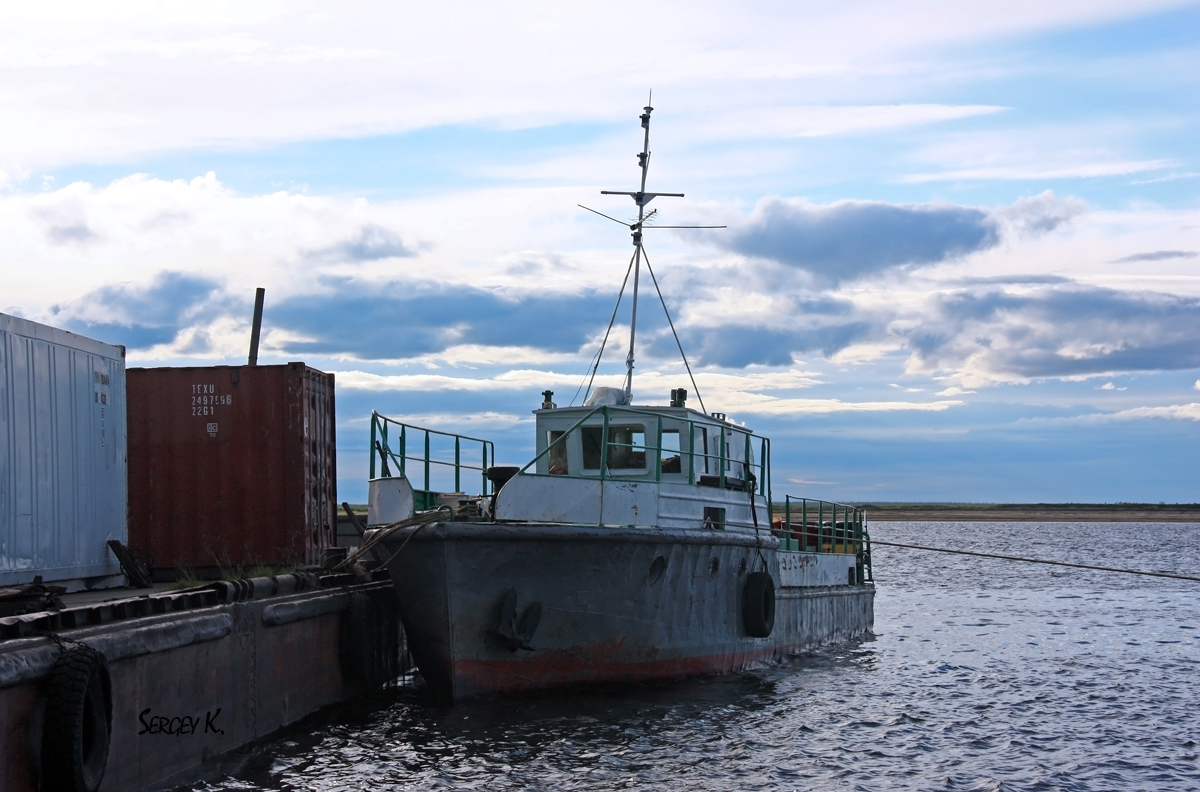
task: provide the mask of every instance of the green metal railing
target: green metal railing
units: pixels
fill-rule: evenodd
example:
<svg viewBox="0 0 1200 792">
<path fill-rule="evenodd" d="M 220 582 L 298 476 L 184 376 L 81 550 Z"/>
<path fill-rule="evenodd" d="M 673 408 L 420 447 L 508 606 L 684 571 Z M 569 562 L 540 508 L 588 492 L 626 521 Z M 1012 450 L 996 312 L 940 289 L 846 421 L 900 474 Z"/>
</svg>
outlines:
<svg viewBox="0 0 1200 792">
<path fill-rule="evenodd" d="M 780 539 L 784 549 L 821 553 L 855 554 L 867 580 L 874 580 L 871 571 L 870 542 L 865 510 L 849 505 L 814 499 L 785 496 L 782 518 L 778 526 L 773 524 L 773 530 Z"/>
<path fill-rule="evenodd" d="M 389 475 L 403 476 L 416 483 L 408 471 L 408 462 L 420 463 L 422 475 L 422 485 L 420 489 L 414 486 L 415 506 L 418 510 L 433 508 L 436 504 L 437 493 L 432 490 L 431 473 L 435 466 L 453 469 L 454 492 L 462 492 L 463 471 L 477 471 L 481 485 L 480 494 L 489 495 L 489 484 L 486 471 L 495 458 L 494 444 L 490 441 L 458 434 L 424 428 L 394 420 L 373 411 L 371 419 L 371 431 L 370 478 L 376 478 L 377 458 L 382 462 L 381 467 Z M 432 446 L 435 437 L 453 441 L 453 461 L 435 458 Z M 421 449 L 419 454 L 409 454 L 409 433 L 418 434 L 417 441 Z M 476 465 L 463 459 L 464 452 L 473 457 L 477 446 L 480 464 Z M 392 450 L 390 441 L 395 441 L 399 448 Z M 392 471 L 388 460 L 395 464 L 396 470 Z"/>
</svg>

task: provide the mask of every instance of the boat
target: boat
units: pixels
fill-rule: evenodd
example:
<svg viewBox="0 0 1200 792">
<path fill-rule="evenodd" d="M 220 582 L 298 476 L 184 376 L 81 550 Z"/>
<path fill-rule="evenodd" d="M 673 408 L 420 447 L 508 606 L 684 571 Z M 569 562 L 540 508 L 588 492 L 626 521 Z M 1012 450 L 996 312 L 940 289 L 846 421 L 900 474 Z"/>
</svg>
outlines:
<svg viewBox="0 0 1200 792">
<path fill-rule="evenodd" d="M 633 391 L 638 279 L 643 266 L 654 279 L 641 239 L 655 213 L 645 208 L 653 198 L 683 194 L 647 192 L 650 104 L 640 116 L 644 134 L 640 190 L 602 193 L 632 197 L 638 209 L 632 224 L 632 317 L 624 388 L 590 386 L 581 405 L 558 407 L 547 390 L 535 411 L 536 454 L 524 467 L 496 465 L 494 444 L 483 439 L 426 429 L 372 413 L 368 540 L 389 570 L 410 652 L 425 683 L 453 700 L 590 684 L 619 684 L 733 672 L 783 660 L 823 643 L 863 635 L 873 627 L 874 588 L 866 514 L 855 506 L 789 496 L 776 500 L 771 486 L 771 441 L 721 413 L 691 407 L 687 388 L 677 388 L 658 403 L 634 403 Z M 453 492 L 431 485 L 430 470 L 442 466 L 453 473 Z M 431 452 L 431 438 L 452 446 L 454 454 Z M 464 479 L 478 481 L 478 496 L 463 492 Z"/>
</svg>

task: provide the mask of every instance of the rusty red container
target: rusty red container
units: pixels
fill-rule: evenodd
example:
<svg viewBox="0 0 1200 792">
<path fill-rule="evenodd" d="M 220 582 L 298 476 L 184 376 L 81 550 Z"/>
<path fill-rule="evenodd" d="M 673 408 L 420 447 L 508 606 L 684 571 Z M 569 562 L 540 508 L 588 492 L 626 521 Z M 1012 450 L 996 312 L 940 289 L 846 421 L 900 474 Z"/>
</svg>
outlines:
<svg viewBox="0 0 1200 792">
<path fill-rule="evenodd" d="M 245 573 L 259 565 L 282 566 L 320 563 L 324 549 L 336 545 L 336 481 L 334 376 L 295 362 L 282 365 L 127 369 L 128 419 L 129 545 L 149 553 L 159 578 L 185 570 L 205 575 L 233 569 Z"/>
</svg>

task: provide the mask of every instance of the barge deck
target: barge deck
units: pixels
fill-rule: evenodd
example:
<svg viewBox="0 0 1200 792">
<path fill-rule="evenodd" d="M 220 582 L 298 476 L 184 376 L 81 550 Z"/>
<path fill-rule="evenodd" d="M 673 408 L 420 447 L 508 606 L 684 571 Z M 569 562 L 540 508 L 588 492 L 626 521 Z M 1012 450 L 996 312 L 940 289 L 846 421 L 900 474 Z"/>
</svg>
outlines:
<svg viewBox="0 0 1200 792">
<path fill-rule="evenodd" d="M 115 591 L 66 594 L 63 608 L 0 618 L 0 718 L 6 750 L 0 753 L 0 788 L 10 792 L 32 792 L 65 782 L 68 788 L 92 788 L 98 763 L 101 792 L 122 792 L 189 782 L 218 757 L 262 738 L 326 706 L 362 695 L 398 677 L 405 652 L 389 581 L 356 582 L 348 575 L 322 577 L 297 574 L 210 583 L 196 588 L 113 598 Z M 78 712 L 54 696 L 75 686 Z M 84 672 L 67 668 L 68 656 L 83 663 Z M 70 746 L 72 727 L 83 744 Z"/>
</svg>

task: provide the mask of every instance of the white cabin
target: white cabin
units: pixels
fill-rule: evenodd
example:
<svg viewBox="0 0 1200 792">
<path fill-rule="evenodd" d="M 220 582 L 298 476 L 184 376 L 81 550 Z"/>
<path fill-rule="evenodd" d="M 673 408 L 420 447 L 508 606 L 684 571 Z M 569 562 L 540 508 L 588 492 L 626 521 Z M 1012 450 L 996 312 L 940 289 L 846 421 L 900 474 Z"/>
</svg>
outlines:
<svg viewBox="0 0 1200 792">
<path fill-rule="evenodd" d="M 719 414 L 710 416 L 683 406 L 609 406 L 548 408 L 536 411 L 537 457 L 501 487 L 496 497 L 496 520 L 752 531 L 770 531 L 769 442 L 745 427 L 735 426 Z"/>
</svg>

